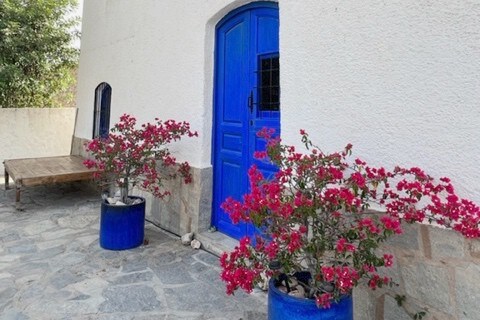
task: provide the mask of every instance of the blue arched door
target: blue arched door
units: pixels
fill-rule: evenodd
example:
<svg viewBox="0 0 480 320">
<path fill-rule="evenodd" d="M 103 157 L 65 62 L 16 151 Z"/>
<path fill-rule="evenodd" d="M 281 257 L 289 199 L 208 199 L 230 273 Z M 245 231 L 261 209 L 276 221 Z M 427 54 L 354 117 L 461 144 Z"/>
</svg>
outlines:
<svg viewBox="0 0 480 320">
<path fill-rule="evenodd" d="M 214 186 L 213 203 L 213 223 L 217 230 L 237 239 L 253 232 L 249 225 L 233 225 L 228 216 L 219 206 L 229 195 L 239 200 L 248 190 L 247 170 L 255 162 L 267 176 L 276 170 L 270 165 L 256 161 L 252 157 L 254 151 L 264 149 L 264 144 L 255 134 L 263 127 L 274 128 L 278 133 L 280 129 L 279 47 L 279 25 L 277 4 L 272 2 L 256 2 L 240 8 L 229 14 L 218 24 L 216 31 L 214 108 L 213 147 Z"/>
</svg>

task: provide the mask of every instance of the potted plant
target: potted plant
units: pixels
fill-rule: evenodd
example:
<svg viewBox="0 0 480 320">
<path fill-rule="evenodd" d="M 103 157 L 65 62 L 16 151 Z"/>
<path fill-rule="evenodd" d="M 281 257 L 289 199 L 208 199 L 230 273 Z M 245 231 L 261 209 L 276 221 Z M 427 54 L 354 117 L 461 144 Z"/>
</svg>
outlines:
<svg viewBox="0 0 480 320">
<path fill-rule="evenodd" d="M 121 250 L 136 247 L 142 244 L 144 235 L 145 203 L 145 198 L 129 195 L 134 187 L 152 193 L 155 197 L 162 198 L 171 193 L 165 189 L 164 181 L 181 176 L 185 183 L 190 183 L 192 179 L 188 162 L 178 164 L 167 147 L 169 143 L 180 140 L 184 136 L 192 137 L 197 136 L 196 132 L 191 131 L 189 123 L 171 120 L 163 121 L 157 118 L 154 123 L 146 123 L 137 128 L 135 116 L 124 114 L 111 130 L 108 136 L 95 138 L 85 144 L 85 150 L 91 154 L 92 158 L 84 161 L 85 167 L 97 169 L 94 177 L 101 187 L 108 187 L 108 195 L 103 197 L 102 203 L 100 225 L 100 244 L 104 249 Z M 112 196 L 119 190 L 120 197 Z"/>
<path fill-rule="evenodd" d="M 361 159 L 349 160 L 352 153 L 352 146 L 348 145 L 343 151 L 327 154 L 315 146 L 304 131 L 300 131 L 305 153 L 298 152 L 294 146 L 283 145 L 278 138 L 273 138 L 273 131 L 264 128 L 257 135 L 267 140 L 266 152 L 256 152 L 255 157 L 273 162 L 279 168 L 273 178 L 267 180 L 256 166 L 249 169 L 250 191 L 241 201 L 229 197 L 222 205 L 234 223 L 245 222 L 253 224 L 258 232 L 254 238 L 244 237 L 234 250 L 221 256 L 222 278 L 226 285 L 227 293 L 231 294 L 240 287 L 249 293 L 265 276 L 270 277 L 268 314 L 270 320 L 283 319 L 353 319 L 351 292 L 353 288 L 363 282 L 373 289 L 392 284 L 392 279 L 381 275 L 380 268 L 392 267 L 392 255 L 377 250 L 380 244 L 392 236 L 402 232 L 401 222 L 430 222 L 454 229 L 471 238 L 479 237 L 480 207 L 468 200 L 459 198 L 448 178 L 441 178 L 438 182 L 418 168 L 395 168 L 391 171 L 370 166 Z"/>
</svg>

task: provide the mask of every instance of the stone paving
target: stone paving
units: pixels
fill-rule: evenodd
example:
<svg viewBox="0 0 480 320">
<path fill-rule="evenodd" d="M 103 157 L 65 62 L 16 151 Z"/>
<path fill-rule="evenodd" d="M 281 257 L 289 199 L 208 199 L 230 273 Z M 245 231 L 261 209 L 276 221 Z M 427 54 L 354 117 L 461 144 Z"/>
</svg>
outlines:
<svg viewBox="0 0 480 320">
<path fill-rule="evenodd" d="M 266 299 L 263 291 L 248 295 L 240 292 L 234 296 L 226 296 L 224 284 L 219 279 L 220 270 L 217 257 L 207 252 L 183 246 L 179 238 L 166 233 L 147 222 L 146 227 L 147 244 L 135 249 L 123 251 L 112 251 L 101 249 L 98 243 L 99 214 L 100 210 L 99 196 L 83 183 L 28 188 L 22 195 L 22 212 L 14 209 L 14 190 L 0 191 L 0 319 L 193 319 L 266 319 Z"/>
</svg>

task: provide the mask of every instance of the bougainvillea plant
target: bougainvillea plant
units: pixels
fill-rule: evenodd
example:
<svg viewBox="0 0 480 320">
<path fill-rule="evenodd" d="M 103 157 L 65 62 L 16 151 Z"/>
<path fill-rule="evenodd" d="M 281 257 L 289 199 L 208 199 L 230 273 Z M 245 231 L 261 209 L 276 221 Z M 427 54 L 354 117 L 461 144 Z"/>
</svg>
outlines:
<svg viewBox="0 0 480 320">
<path fill-rule="evenodd" d="M 162 198 L 170 193 L 164 187 L 164 181 L 175 178 L 178 174 L 182 177 L 185 183 L 190 183 L 192 179 L 188 162 L 177 164 L 176 160 L 167 147 L 169 143 L 180 140 L 184 136 L 192 137 L 197 136 L 197 132 L 190 131 L 190 123 L 171 120 L 163 121 L 156 118 L 154 123 L 143 123 L 140 128 L 136 128 L 136 118 L 130 115 L 125 114 L 120 117 L 120 121 L 114 125 L 107 137 L 98 137 L 86 143 L 84 149 L 94 157 L 83 162 L 85 166 L 96 170 L 94 177 L 102 185 L 109 185 L 113 184 L 120 189 L 122 202 L 126 204 L 130 203 L 129 192 L 135 187 L 150 192 L 157 197 Z"/>
<path fill-rule="evenodd" d="M 479 237 L 480 207 L 474 203 L 458 196 L 448 178 L 442 178 L 437 181 L 420 169 L 395 167 L 391 172 L 382 167 L 372 167 L 360 159 L 350 160 L 353 146 L 349 145 L 341 152 L 326 154 L 313 144 L 306 132 L 300 131 L 302 142 L 306 148 L 306 153 L 297 152 L 294 146 L 283 145 L 278 138 L 273 138 L 271 130 L 263 129 L 257 135 L 267 140 L 266 152 L 256 152 L 254 156 L 274 163 L 279 168 L 273 178 L 266 179 L 256 166 L 249 169 L 250 192 L 244 196 L 242 202 L 229 197 L 222 205 L 234 223 L 243 222 L 252 223 L 259 232 L 254 238 L 244 237 L 232 252 L 224 253 L 221 258 L 222 271 L 221 276 L 226 285 L 227 293 L 231 294 L 240 287 L 249 293 L 264 276 L 290 275 L 300 271 L 308 271 L 312 277 L 309 283 L 305 283 L 305 297 L 315 299 L 319 307 L 328 307 L 343 296 L 351 294 L 353 288 L 363 282 L 373 289 L 392 283 L 392 279 L 380 275 L 379 268 L 392 266 L 394 256 L 377 250 L 380 244 L 393 235 L 402 233 L 401 223 L 428 222 L 454 229 L 471 239 Z"/>
</svg>

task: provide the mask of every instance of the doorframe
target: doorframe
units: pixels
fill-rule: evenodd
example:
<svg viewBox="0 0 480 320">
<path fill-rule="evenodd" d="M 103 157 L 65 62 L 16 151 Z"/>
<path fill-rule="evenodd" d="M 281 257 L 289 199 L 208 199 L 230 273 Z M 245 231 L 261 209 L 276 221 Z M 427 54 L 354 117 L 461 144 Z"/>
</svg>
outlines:
<svg viewBox="0 0 480 320">
<path fill-rule="evenodd" d="M 213 45 L 212 66 L 211 70 L 213 74 L 211 86 L 211 90 L 209 90 L 209 94 L 211 94 L 212 107 L 211 112 L 212 116 L 211 127 L 211 143 L 210 162 L 212 166 L 212 185 L 211 194 L 212 198 L 211 203 L 211 226 L 215 226 L 217 224 L 215 212 L 215 160 L 215 153 L 216 147 L 215 143 L 216 131 L 216 112 L 217 104 L 215 90 L 216 90 L 217 74 L 217 62 L 218 58 L 217 45 L 217 32 L 219 27 L 226 21 L 238 14 L 251 9 L 260 8 L 273 8 L 279 10 L 279 5 L 278 1 L 257 1 L 245 4 L 233 9 L 228 12 L 219 20 L 213 25 Z"/>
</svg>

